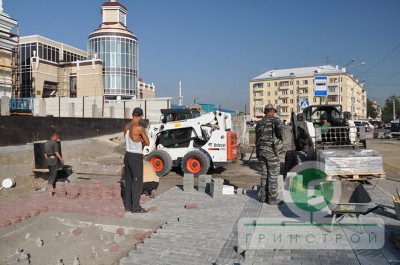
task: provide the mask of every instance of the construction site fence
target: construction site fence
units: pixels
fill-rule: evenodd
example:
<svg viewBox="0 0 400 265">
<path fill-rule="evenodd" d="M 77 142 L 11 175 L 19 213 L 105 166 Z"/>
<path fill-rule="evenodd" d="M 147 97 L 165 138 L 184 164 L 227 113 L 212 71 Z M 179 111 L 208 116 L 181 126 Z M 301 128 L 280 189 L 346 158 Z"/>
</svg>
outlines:
<svg viewBox="0 0 400 265">
<path fill-rule="evenodd" d="M 159 109 L 170 108 L 171 104 L 171 98 L 154 98 L 135 100 L 107 100 L 102 96 L 89 96 L 77 98 L 62 97 L 48 98 L 24 98 L 10 99 L 3 96 L 1 107 L 3 116 L 10 115 L 28 115 L 44 117 L 48 116 L 57 117 L 101 118 L 116 118 L 120 119 L 131 118 L 131 113 L 135 107 L 139 107 L 143 109 L 145 119 L 149 120 L 149 123 L 160 123 L 161 114 Z"/>
</svg>

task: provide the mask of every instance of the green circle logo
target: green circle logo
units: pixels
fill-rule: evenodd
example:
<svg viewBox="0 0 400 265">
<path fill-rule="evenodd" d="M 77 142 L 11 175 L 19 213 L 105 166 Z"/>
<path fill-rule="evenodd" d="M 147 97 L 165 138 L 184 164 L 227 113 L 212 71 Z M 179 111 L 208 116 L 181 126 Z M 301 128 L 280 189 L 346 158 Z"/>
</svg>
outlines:
<svg viewBox="0 0 400 265">
<path fill-rule="evenodd" d="M 330 182 L 325 182 L 326 174 L 322 171 L 316 168 L 307 168 L 297 173 L 297 174 L 293 179 L 290 186 L 290 196 L 294 204 L 303 211 L 312 213 L 315 212 L 320 211 L 329 205 L 332 201 L 334 194 L 334 185 Z"/>
</svg>

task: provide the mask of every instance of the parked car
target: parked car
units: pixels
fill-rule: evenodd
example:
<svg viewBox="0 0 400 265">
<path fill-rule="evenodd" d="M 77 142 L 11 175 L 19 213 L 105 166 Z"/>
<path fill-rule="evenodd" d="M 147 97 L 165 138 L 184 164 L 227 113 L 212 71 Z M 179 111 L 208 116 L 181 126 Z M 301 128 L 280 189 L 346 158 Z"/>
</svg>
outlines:
<svg viewBox="0 0 400 265">
<path fill-rule="evenodd" d="M 363 126 L 365 127 L 365 131 L 368 132 L 369 132 L 372 130 L 370 129 L 374 127 L 367 122 L 362 120 L 357 120 L 353 122 L 356 124 L 354 125 L 359 126 Z"/>
<path fill-rule="evenodd" d="M 370 122 L 374 127 L 376 129 L 383 129 L 384 125 L 381 121 L 370 121 Z"/>
<path fill-rule="evenodd" d="M 390 132 L 391 130 L 392 137 L 395 137 L 396 138 L 400 136 L 400 123 L 396 123 L 392 122 L 390 128 Z"/>
<path fill-rule="evenodd" d="M 368 121 L 364 121 L 364 122 L 367 128 L 368 126 L 369 130 L 369 131 L 373 131 L 375 129 L 374 125 L 373 125 Z"/>
</svg>

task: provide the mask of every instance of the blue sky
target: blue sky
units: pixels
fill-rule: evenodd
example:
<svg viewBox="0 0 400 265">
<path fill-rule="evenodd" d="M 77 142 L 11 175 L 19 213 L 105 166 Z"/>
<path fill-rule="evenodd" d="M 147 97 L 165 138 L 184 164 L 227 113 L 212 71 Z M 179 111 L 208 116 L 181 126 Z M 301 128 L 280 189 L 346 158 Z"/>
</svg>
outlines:
<svg viewBox="0 0 400 265">
<path fill-rule="evenodd" d="M 173 103 L 177 103 L 179 94 L 179 81 L 181 81 L 185 104 L 192 103 L 196 97 L 198 102 L 214 104 L 223 108 L 242 110 L 249 106 L 249 80 L 271 69 L 279 69 L 323 65 L 327 63 L 342 66 L 355 59 L 347 70 L 360 80 L 364 80 L 369 98 L 383 104 L 388 96 L 395 94 L 400 97 L 400 0 L 338 0 L 332 1 L 320 0 L 135 0 L 123 0 L 118 1 L 128 9 L 127 26 L 139 39 L 139 72 L 144 82 L 156 84 L 156 96 L 174 96 Z M 104 0 L 3 0 L 4 11 L 19 22 L 19 36 L 24 36 L 36 34 L 86 50 L 87 36 L 101 24 L 100 8 Z M 366 65 L 356 66 L 365 61 Z"/>
</svg>

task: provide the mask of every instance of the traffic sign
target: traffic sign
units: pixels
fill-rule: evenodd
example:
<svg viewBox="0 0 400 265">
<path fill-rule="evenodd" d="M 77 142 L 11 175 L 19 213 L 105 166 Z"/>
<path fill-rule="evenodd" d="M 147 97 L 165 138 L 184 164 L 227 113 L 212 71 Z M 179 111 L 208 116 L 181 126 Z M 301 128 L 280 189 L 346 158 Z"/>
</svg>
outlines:
<svg viewBox="0 0 400 265">
<path fill-rule="evenodd" d="M 315 76 L 314 79 L 314 96 L 317 97 L 327 97 L 328 93 L 327 86 L 327 77 L 325 76 Z"/>
<path fill-rule="evenodd" d="M 301 100 L 300 103 L 300 109 L 302 110 L 308 107 L 309 107 L 310 104 L 309 103 L 308 99 L 304 100 Z"/>
</svg>

